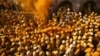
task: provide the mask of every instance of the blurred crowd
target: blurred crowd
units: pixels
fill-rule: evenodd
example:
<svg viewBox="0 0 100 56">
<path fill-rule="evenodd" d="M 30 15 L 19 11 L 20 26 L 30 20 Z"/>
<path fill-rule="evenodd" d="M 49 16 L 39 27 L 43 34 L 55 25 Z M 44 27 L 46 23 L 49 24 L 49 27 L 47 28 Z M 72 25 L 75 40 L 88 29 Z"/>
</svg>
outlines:
<svg viewBox="0 0 100 56">
<path fill-rule="evenodd" d="M 41 19 L 40 19 L 38 15 L 34 15 L 34 17 L 30 19 L 29 19 L 23 14 L 17 14 L 12 11 L 7 9 L 3 10 L 0 11 L 0 56 L 100 56 L 100 17 L 97 13 L 93 12 L 91 12 L 91 14 L 87 15 L 89 14 L 82 15 L 82 13 L 80 12 L 71 12 L 69 8 L 63 7 L 62 8 L 58 8 L 60 9 L 56 12 L 58 13 L 52 13 L 52 18 L 47 20 L 46 19 L 44 24 L 44 21 Z"/>
</svg>

